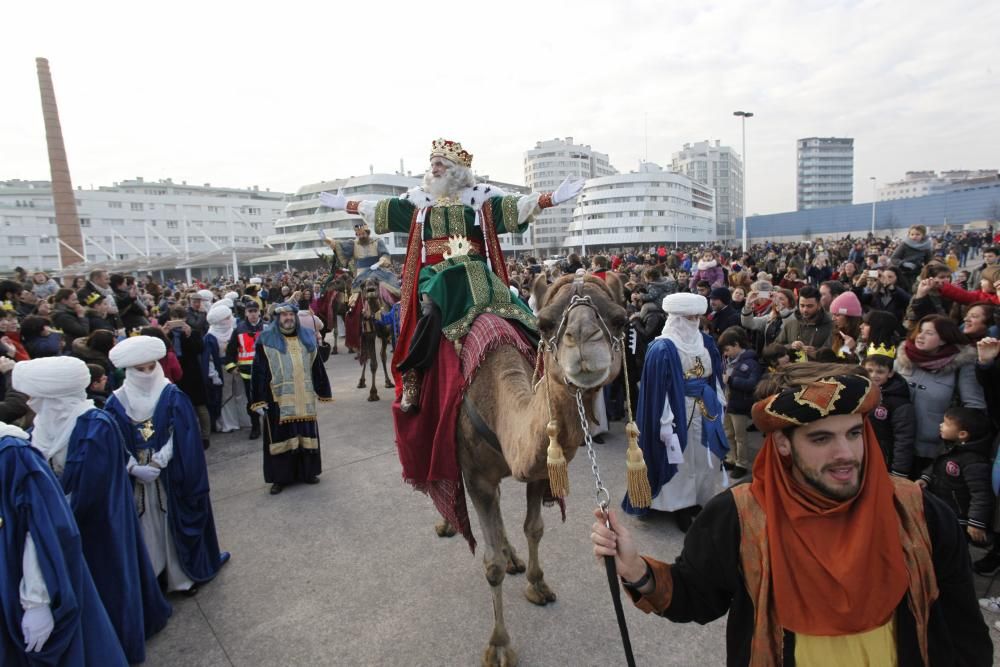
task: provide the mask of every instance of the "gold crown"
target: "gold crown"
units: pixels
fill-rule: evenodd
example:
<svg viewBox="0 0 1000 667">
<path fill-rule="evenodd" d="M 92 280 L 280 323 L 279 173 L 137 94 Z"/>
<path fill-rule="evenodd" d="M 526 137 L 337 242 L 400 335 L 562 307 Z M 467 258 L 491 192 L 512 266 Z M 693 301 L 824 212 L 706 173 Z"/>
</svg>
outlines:
<svg viewBox="0 0 1000 667">
<path fill-rule="evenodd" d="M 437 139 L 432 142 L 432 150 L 430 156 L 431 160 L 435 157 L 442 157 L 467 168 L 471 167 L 473 155 L 464 150 L 459 142 L 442 139 Z"/>
<path fill-rule="evenodd" d="M 874 344 L 870 344 L 867 350 L 867 356 L 878 355 L 889 357 L 890 359 L 894 359 L 896 355 L 896 347 L 892 346 L 886 347 L 884 343 L 876 347 Z"/>
</svg>

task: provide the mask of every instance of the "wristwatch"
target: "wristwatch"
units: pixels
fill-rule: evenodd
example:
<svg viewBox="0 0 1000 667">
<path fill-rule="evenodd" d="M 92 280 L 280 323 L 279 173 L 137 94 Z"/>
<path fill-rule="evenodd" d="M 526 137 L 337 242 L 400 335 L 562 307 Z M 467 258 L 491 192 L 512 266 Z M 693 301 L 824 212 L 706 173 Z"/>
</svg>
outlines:
<svg viewBox="0 0 1000 667">
<path fill-rule="evenodd" d="M 621 577 L 621 579 L 623 586 L 629 589 L 637 592 L 648 583 L 653 577 L 653 573 L 651 568 L 647 562 L 646 564 L 646 570 L 643 576 L 638 580 L 634 582 L 630 582 Z"/>
</svg>

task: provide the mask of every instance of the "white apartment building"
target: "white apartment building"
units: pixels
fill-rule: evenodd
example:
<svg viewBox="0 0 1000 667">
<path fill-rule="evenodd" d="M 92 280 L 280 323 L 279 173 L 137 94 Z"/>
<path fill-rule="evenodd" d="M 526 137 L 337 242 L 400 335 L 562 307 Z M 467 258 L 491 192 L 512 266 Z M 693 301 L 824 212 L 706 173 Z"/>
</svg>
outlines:
<svg viewBox="0 0 1000 667">
<path fill-rule="evenodd" d="M 797 141 L 797 210 L 801 210 L 853 204 L 853 138 L 818 137 L 802 138 Z"/>
<path fill-rule="evenodd" d="M 526 150 L 524 160 L 526 185 L 530 192 L 541 192 L 554 191 L 567 176 L 586 179 L 609 176 L 619 172 L 610 165 L 608 155 L 593 150 L 589 145 L 576 145 L 571 137 L 537 142 L 534 149 Z M 530 245 L 539 255 L 556 254 L 564 247 L 568 228 L 573 219 L 573 202 L 542 211 L 529 228 Z"/>
<path fill-rule="evenodd" d="M 353 226 L 360 216 L 341 211 L 334 211 L 322 206 L 319 201 L 320 192 L 340 192 L 350 199 L 365 200 L 379 200 L 402 195 L 408 190 L 421 184 L 421 178 L 403 174 L 372 173 L 365 175 L 319 182 L 302 186 L 295 194 L 290 196 L 282 214 L 275 224 L 273 233 L 265 239 L 277 252 L 254 259 L 251 263 L 256 265 L 311 260 L 315 260 L 318 253 L 328 255 L 331 251 L 318 235 L 321 229 L 332 239 L 345 240 L 354 238 Z M 500 237 L 502 251 L 510 252 L 527 251 L 529 235 L 505 234 Z M 405 255 L 407 246 L 407 233 L 394 233 L 381 236 L 393 256 L 400 257 Z M 521 186 L 496 182 L 477 175 L 477 180 L 497 186 L 508 194 L 526 194 L 528 190 Z"/>
<path fill-rule="evenodd" d="M 716 231 L 718 240 L 734 239 L 737 221 L 741 219 L 743 196 L 743 163 L 740 154 L 728 146 L 722 146 L 719 140 L 712 142 L 707 140 L 693 143 L 685 143 L 682 150 L 672 154 L 671 170 L 686 175 L 693 180 L 713 188 L 716 195 Z"/>
<path fill-rule="evenodd" d="M 953 186 L 959 186 L 978 179 L 997 179 L 999 170 L 960 170 L 944 171 L 939 175 L 934 171 L 910 171 L 906 172 L 903 180 L 887 183 L 878 189 L 878 201 L 885 201 L 911 198 L 943 193 Z"/>
<path fill-rule="evenodd" d="M 583 254 L 593 251 L 687 243 L 711 243 L 717 239 L 714 190 L 682 174 L 664 170 L 654 163 L 646 162 L 635 172 L 589 179 L 573 210 L 573 220 L 561 245 Z"/>
<path fill-rule="evenodd" d="M 127 260 L 175 257 L 182 259 L 234 247 L 259 248 L 264 238 L 271 233 L 284 205 L 285 194 L 254 187 L 243 189 L 174 183 L 171 179 L 149 182 L 139 178 L 94 189 L 76 188 L 75 195 L 87 261 L 95 264 L 120 262 Z M 8 271 L 17 266 L 30 270 L 55 271 L 61 269 L 51 189 L 49 181 L 0 181 L 0 271 Z"/>
</svg>

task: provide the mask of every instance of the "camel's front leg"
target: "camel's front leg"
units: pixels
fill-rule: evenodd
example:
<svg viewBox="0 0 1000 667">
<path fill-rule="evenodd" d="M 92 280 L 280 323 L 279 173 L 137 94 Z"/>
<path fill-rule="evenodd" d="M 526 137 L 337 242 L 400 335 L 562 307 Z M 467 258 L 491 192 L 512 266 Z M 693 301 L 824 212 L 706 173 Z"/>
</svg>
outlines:
<svg viewBox="0 0 1000 667">
<path fill-rule="evenodd" d="M 375 345 L 374 334 L 371 341 L 369 368 L 371 376 L 371 387 L 368 399 L 368 401 L 378 401 L 379 397 L 377 391 L 375 380 L 378 361 L 375 355 Z"/>
<path fill-rule="evenodd" d="M 483 656 L 482 663 L 484 667 L 512 667 L 518 663 L 517 653 L 510 647 L 510 640 L 505 625 L 503 614 L 502 584 L 505 577 L 506 559 L 502 545 L 504 541 L 502 522 L 500 511 L 498 487 L 481 477 L 466 478 L 469 484 L 468 490 L 480 521 L 484 539 L 484 561 L 486 578 L 491 588 L 495 623 L 494 628 Z"/>
<path fill-rule="evenodd" d="M 389 369 L 389 365 L 387 362 L 387 351 L 389 336 L 385 336 L 381 337 L 381 358 L 382 366 L 385 378 L 385 388 L 394 388 L 394 384 L 391 379 Z"/>
<path fill-rule="evenodd" d="M 526 489 L 527 501 L 527 511 L 524 526 L 524 532 L 528 541 L 529 559 L 527 574 L 528 585 L 525 590 L 525 595 L 529 601 L 537 605 L 545 605 L 556 600 L 556 596 L 544 580 L 544 575 L 540 565 L 538 550 L 540 541 L 544 532 L 544 527 L 541 511 L 543 495 L 548 483 L 545 479 L 538 481 L 529 482 Z"/>
</svg>

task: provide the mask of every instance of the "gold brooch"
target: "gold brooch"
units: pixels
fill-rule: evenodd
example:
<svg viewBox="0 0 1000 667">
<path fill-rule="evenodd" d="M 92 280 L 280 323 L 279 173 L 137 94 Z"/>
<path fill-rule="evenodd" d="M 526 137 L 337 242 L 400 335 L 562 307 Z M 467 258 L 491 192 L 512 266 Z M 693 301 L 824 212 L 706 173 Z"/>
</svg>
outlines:
<svg viewBox="0 0 1000 667">
<path fill-rule="evenodd" d="M 144 441 L 148 441 L 155 433 L 152 423 L 152 419 L 147 419 L 142 425 L 139 429 L 139 434 L 143 437 Z"/>
<path fill-rule="evenodd" d="M 444 197 L 439 197 L 436 201 L 435 205 L 444 207 L 457 205 L 461 205 L 463 203 L 459 197 L 446 196 Z"/>
<path fill-rule="evenodd" d="M 443 253 L 444 259 L 449 259 L 460 256 L 468 255 L 471 248 L 470 241 L 465 236 L 459 235 L 455 235 L 448 238 L 448 250 Z"/>
</svg>

